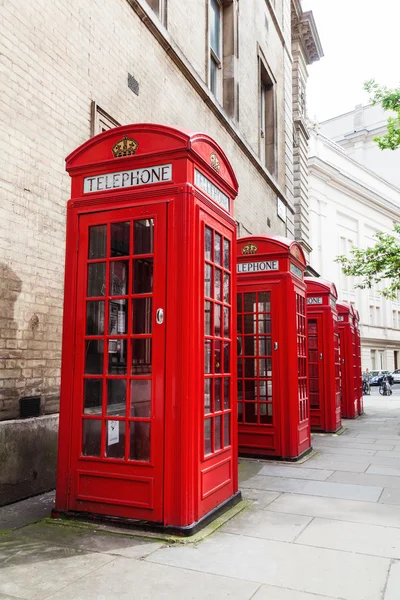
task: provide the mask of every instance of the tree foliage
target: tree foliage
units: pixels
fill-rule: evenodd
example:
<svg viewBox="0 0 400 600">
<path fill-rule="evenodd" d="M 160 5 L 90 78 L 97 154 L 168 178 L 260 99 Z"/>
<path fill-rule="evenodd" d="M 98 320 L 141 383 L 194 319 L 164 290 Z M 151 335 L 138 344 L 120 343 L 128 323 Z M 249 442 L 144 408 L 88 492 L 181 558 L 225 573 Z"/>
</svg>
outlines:
<svg viewBox="0 0 400 600">
<path fill-rule="evenodd" d="M 400 88 L 390 88 L 380 85 L 373 79 L 364 83 L 364 89 L 371 95 L 370 100 L 372 105 L 380 104 L 385 111 L 392 111 L 396 113 L 397 117 L 389 117 L 387 123 L 387 133 L 383 136 L 376 136 L 374 139 L 382 150 L 387 149 L 395 150 L 400 147 Z"/>
<path fill-rule="evenodd" d="M 379 232 L 375 235 L 377 242 L 375 246 L 362 250 L 355 247 L 351 248 L 351 257 L 339 256 L 335 260 L 342 265 L 342 269 L 345 275 L 361 277 L 361 280 L 354 286 L 362 289 L 369 288 L 376 283 L 383 281 L 387 285 L 380 291 L 384 297 L 394 299 L 400 289 L 400 225 L 394 225 L 394 234 Z"/>
</svg>

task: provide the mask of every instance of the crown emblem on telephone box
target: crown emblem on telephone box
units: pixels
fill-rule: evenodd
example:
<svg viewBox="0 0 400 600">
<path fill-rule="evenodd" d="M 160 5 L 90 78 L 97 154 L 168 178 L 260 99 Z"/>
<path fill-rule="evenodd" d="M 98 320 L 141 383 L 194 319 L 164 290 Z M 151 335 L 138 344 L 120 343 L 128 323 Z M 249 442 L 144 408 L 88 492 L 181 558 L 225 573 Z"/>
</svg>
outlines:
<svg viewBox="0 0 400 600">
<path fill-rule="evenodd" d="M 258 247 L 254 244 L 249 243 L 245 245 L 242 250 L 242 254 L 248 255 L 249 254 L 256 254 L 258 249 Z"/>
<path fill-rule="evenodd" d="M 138 142 L 131 138 L 129 138 L 125 135 L 123 139 L 119 140 L 112 148 L 112 151 L 115 158 L 119 157 L 130 156 L 135 154 L 138 147 Z"/>
</svg>

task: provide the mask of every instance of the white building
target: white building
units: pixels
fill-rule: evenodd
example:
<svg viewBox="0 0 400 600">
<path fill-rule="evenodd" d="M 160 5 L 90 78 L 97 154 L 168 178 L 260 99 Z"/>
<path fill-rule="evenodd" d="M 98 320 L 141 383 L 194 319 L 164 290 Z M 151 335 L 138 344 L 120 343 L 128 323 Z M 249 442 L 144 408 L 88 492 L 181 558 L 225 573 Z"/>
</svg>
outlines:
<svg viewBox="0 0 400 600">
<path fill-rule="evenodd" d="M 355 278 L 343 275 L 340 265 L 333 260 L 339 255 L 348 255 L 353 245 L 362 248 L 375 244 L 374 235 L 377 231 L 392 232 L 393 222 L 400 222 L 400 189 L 351 157 L 346 149 L 324 136 L 321 131 L 333 131 L 332 119 L 311 133 L 309 161 L 310 178 L 309 183 L 310 221 L 312 254 L 311 265 L 320 275 L 335 282 L 338 288 L 339 300 L 353 304 L 360 311 L 362 347 L 362 369 L 400 369 L 400 294 L 396 302 L 384 299 L 378 292 L 378 287 L 362 290 L 355 288 Z M 366 149 L 364 156 L 370 155 Z"/>
</svg>

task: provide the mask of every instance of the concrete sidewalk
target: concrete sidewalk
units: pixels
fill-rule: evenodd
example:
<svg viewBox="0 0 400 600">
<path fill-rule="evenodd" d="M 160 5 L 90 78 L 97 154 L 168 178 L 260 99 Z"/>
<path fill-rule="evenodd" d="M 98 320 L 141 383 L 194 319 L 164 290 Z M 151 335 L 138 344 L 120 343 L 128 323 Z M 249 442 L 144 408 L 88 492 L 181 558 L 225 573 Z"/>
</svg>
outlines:
<svg viewBox="0 0 400 600">
<path fill-rule="evenodd" d="M 49 514 L 54 498 L 49 494 L 0 509 L 0 600 L 110 600 L 191 599 L 272 600 L 400 600 L 400 398 L 369 397 L 365 399 L 366 415 L 355 421 L 344 421 L 345 431 L 342 435 L 314 435 L 313 446 L 317 453 L 300 464 L 269 463 L 249 460 L 241 461 L 241 488 L 250 505 L 202 541 L 181 545 L 164 541 L 140 539 L 124 532 L 96 527 L 85 528 L 72 523 L 65 526 L 40 520 Z"/>
</svg>

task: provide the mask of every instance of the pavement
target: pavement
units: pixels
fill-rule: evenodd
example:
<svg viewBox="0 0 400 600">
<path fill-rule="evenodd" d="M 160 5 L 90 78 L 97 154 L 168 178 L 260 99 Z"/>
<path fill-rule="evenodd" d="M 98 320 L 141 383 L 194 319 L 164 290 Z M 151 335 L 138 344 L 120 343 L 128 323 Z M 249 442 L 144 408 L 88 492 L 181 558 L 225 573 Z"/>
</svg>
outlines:
<svg viewBox="0 0 400 600">
<path fill-rule="evenodd" d="M 69 522 L 65 524 L 47 519 L 54 500 L 54 494 L 50 493 L 5 507 L 0 509 L 0 600 L 151 600 L 155 599 L 218 600 L 400 600 L 400 385 L 390 398 L 379 396 L 376 389 L 365 399 L 365 415 L 353 421 L 344 420 L 344 432 L 339 435 L 313 435 L 313 455 L 297 464 L 240 459 L 241 488 L 245 498 L 244 509 L 231 518 L 222 519 L 206 536 L 181 544 L 169 539 L 141 537 L 131 531 Z"/>
</svg>

